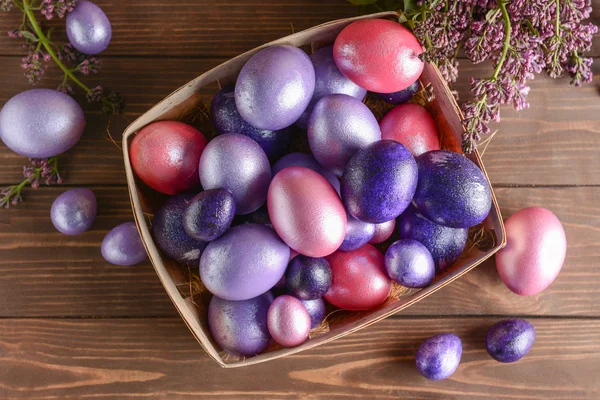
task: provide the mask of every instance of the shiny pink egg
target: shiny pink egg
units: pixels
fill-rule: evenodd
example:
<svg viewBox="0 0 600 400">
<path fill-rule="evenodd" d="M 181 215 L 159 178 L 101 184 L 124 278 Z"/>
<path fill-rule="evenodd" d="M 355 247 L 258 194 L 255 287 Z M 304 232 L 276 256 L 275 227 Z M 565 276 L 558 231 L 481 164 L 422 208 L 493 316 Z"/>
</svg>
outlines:
<svg viewBox="0 0 600 400">
<path fill-rule="evenodd" d="M 286 168 L 277 173 L 270 183 L 267 198 L 267 206 L 270 219 L 274 228 L 281 239 L 291 248 L 301 254 L 311 257 L 323 257 L 332 253 L 340 246 L 345 236 L 347 220 L 345 210 L 337 193 L 333 187 L 322 175 L 308 168 L 294 166 Z"/>
<path fill-rule="evenodd" d="M 376 244 L 381 243 L 385 241 L 390 238 L 394 231 L 396 224 L 396 219 L 389 220 L 391 221 L 378 224 L 375 224 L 375 233 L 373 237 L 368 243 Z"/>
<path fill-rule="evenodd" d="M 509 289 L 517 294 L 526 296 L 535 295 L 547 288 L 555 279 L 559 273 L 565 260 L 567 243 L 564 229 L 558 218 L 549 210 L 539 207 L 530 207 L 518 211 L 506 220 L 505 224 L 507 239 L 507 245 L 496 254 L 496 266 L 501 279 Z"/>
<path fill-rule="evenodd" d="M 310 315 L 301 301 L 294 297 L 289 295 L 283 295 L 276 298 L 270 305 L 267 316 L 267 324 L 269 332 L 274 340 L 281 345 L 285 347 L 292 347 L 302 344 L 308 337 L 310 331 L 311 325 Z"/>
<path fill-rule="evenodd" d="M 402 144 L 415 156 L 422 154 L 431 150 L 440 150 L 440 145 L 439 134 L 433 118 L 423 106 L 416 104 L 409 103 L 397 106 L 387 113 L 380 122 L 380 127 L 382 135 L 382 139 L 394 140 Z"/>
<path fill-rule="evenodd" d="M 391 289 L 391 281 L 385 271 L 383 254 L 371 244 L 367 244 L 357 250 L 346 252 L 338 251 L 326 258 L 330 265 L 332 272 L 332 285 L 324 297 L 326 301 L 344 310 L 370 310 L 382 304 L 387 298 Z"/>
</svg>

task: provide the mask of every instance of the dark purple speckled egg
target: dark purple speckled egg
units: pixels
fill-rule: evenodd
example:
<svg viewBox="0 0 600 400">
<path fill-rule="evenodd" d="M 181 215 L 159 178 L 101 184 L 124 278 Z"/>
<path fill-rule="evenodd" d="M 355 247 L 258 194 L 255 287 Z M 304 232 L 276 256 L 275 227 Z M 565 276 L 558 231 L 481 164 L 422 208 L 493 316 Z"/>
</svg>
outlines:
<svg viewBox="0 0 600 400">
<path fill-rule="evenodd" d="M 422 288 L 427 286 L 433 281 L 435 274 L 435 264 L 429 250 L 422 244 L 416 240 L 408 239 L 404 239 L 392 243 L 388 248 L 385 254 L 385 267 L 387 272 L 391 279 L 403 286 L 411 288 Z"/>
<path fill-rule="evenodd" d="M 414 95 L 418 92 L 419 88 L 419 81 L 417 80 L 405 89 L 396 92 L 383 94 L 378 94 L 382 99 L 388 103 L 396 105 L 406 103 L 411 100 Z"/>
<path fill-rule="evenodd" d="M 421 374 L 427 378 L 433 380 L 441 380 L 450 377 L 457 369 L 461 359 L 462 353 L 462 343 L 460 339 L 457 335 L 450 333 L 443 333 L 427 339 L 420 345 L 416 353 L 416 365 Z"/>
<path fill-rule="evenodd" d="M 320 325 L 323 321 L 325 319 L 326 307 L 325 301 L 321 298 L 313 300 L 300 300 L 303 305 L 304 305 L 306 309 L 309 314 L 311 322 L 311 329 L 313 329 Z"/>
<path fill-rule="evenodd" d="M 185 231 L 188 235 L 197 240 L 206 242 L 211 241 L 219 237 L 231 226 L 235 213 L 235 202 L 232 194 L 227 189 L 210 189 L 202 192 L 192 198 L 187 206 L 183 215 L 183 223 Z"/>
<path fill-rule="evenodd" d="M 309 154 L 296 152 L 294 153 L 289 153 L 276 162 L 272 168 L 273 177 L 280 171 L 285 168 L 293 166 L 298 166 L 308 168 L 320 174 L 328 180 L 331 185 L 335 188 L 336 192 L 340 193 L 340 185 L 339 178 L 332 172 L 322 167 L 313 156 Z"/>
<path fill-rule="evenodd" d="M 291 294 L 302 300 L 313 300 L 322 297 L 329 290 L 332 280 L 332 272 L 328 262 L 323 258 L 315 258 L 302 255 L 298 255 L 289 262 L 285 277 L 287 287 Z"/>
<path fill-rule="evenodd" d="M 491 357 L 501 362 L 508 363 L 517 361 L 524 357 L 530 350 L 534 343 L 536 334 L 535 329 L 531 323 L 525 320 L 519 319 L 507 319 L 499 322 L 491 327 L 486 336 L 486 348 Z"/>
<path fill-rule="evenodd" d="M 375 229 L 376 225 L 371 223 L 358 220 L 348 213 L 347 214 L 347 218 L 346 233 L 343 241 L 338 250 L 345 251 L 349 251 L 358 249 L 370 241 L 373 237 L 375 233 Z"/>
</svg>

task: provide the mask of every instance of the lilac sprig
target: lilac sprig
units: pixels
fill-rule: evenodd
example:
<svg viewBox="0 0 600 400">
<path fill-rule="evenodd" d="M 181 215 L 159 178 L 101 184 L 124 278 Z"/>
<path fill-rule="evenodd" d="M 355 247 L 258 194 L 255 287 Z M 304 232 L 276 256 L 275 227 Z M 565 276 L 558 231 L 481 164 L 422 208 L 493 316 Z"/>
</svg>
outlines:
<svg viewBox="0 0 600 400">
<path fill-rule="evenodd" d="M 26 186 L 30 186 L 35 189 L 39 188 L 40 182 L 44 182 L 46 185 L 61 184 L 62 180 L 58 170 L 58 158 L 55 156 L 45 159 L 30 159 L 31 164 L 23 167 L 23 175 L 25 179 L 20 183 L 0 190 L 0 207 L 8 208 L 12 205 L 16 205 L 23 200 L 21 192 Z"/>
</svg>

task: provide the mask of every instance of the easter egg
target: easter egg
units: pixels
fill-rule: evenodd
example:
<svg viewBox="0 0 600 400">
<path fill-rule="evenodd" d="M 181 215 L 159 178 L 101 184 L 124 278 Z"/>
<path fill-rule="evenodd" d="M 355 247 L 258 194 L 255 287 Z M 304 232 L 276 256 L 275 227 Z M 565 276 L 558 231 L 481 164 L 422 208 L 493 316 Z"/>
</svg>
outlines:
<svg viewBox="0 0 600 400">
<path fill-rule="evenodd" d="M 385 254 L 385 267 L 389 277 L 396 282 L 403 286 L 410 288 L 422 288 L 427 286 L 433 281 L 435 274 L 435 264 L 429 250 L 422 244 L 415 240 L 409 239 L 405 239 L 394 242 L 390 245 Z"/>
<path fill-rule="evenodd" d="M 508 218 L 505 223 L 507 245 L 496 254 L 496 265 L 499 276 L 508 288 L 517 294 L 526 296 L 535 295 L 547 288 L 557 277 L 565 260 L 567 244 L 564 228 L 556 216 L 549 210 L 538 207 L 530 207 L 518 211 Z"/>
<path fill-rule="evenodd" d="M 501 362 L 508 363 L 517 361 L 524 357 L 530 350 L 535 340 L 535 329 L 532 324 L 527 321 L 520 319 L 507 319 L 494 324 L 487 333 L 486 338 L 486 348 L 491 357 Z"/>
<path fill-rule="evenodd" d="M 375 233 L 375 224 L 361 221 L 353 217 L 348 212 L 347 217 L 346 233 L 343 241 L 339 248 L 342 251 L 348 251 L 358 249 L 370 241 L 373 237 Z"/>
<path fill-rule="evenodd" d="M 260 208 L 265 202 L 271 176 L 271 170 L 268 158 L 262 149 L 255 141 L 241 134 L 230 133 L 217 136 L 208 144 L 200 159 L 199 168 L 200 181 L 204 190 L 221 188 L 229 190 L 233 195 L 236 206 L 236 214 L 248 214 Z"/>
<path fill-rule="evenodd" d="M 222 189 L 213 189 L 201 192 L 190 200 L 183 214 L 183 225 L 186 233 L 191 237 L 200 241 L 212 241 L 220 236 L 231 226 L 235 213 L 235 202 L 233 196 L 228 190 Z"/>
<path fill-rule="evenodd" d="M 392 235 L 395 229 L 396 223 L 396 219 L 392 219 L 392 220 L 378 224 L 375 224 L 375 232 L 372 238 L 368 243 L 376 244 L 384 242 L 389 239 Z"/>
<path fill-rule="evenodd" d="M 237 79 L 235 87 L 235 102 L 240 115 L 251 125 L 259 129 L 279 130 L 288 127 L 298 120 L 307 107 L 313 95 L 315 84 L 315 73 L 314 68 L 309 58 L 301 49 L 287 45 L 279 45 L 266 48 L 255 54 L 243 67 Z"/>
<path fill-rule="evenodd" d="M 311 325 L 311 329 L 318 327 L 322 323 L 325 318 L 326 310 L 326 306 L 325 301 L 321 298 L 311 300 L 300 300 L 305 307 L 310 317 Z"/>
<path fill-rule="evenodd" d="M 313 300 L 321 297 L 330 289 L 332 277 L 331 270 L 328 262 L 323 258 L 314 258 L 301 255 L 299 255 L 290 261 L 285 275 L 286 285 L 291 294 L 302 300 Z"/>
<path fill-rule="evenodd" d="M 198 175 L 198 164 L 201 156 L 207 144 L 207 140 L 200 131 L 191 126 L 181 122 L 173 121 L 159 121 L 150 124 L 141 129 L 134 137 L 131 143 L 129 153 L 133 170 L 142 181 L 155 190 L 163 193 L 172 195 L 198 187 L 200 183 Z"/>
<path fill-rule="evenodd" d="M 85 0 L 78 0 L 73 10 L 67 13 L 65 26 L 68 39 L 75 49 L 82 53 L 93 55 L 100 53 L 106 49 L 110 42 L 112 34 L 111 24 L 108 18 L 101 8 L 89 1 Z"/>
<path fill-rule="evenodd" d="M 332 253 L 339 247 L 344 238 L 346 230 L 346 213 L 338 195 L 332 186 L 325 178 L 313 170 L 302 167 L 288 167 L 277 173 L 269 186 L 267 204 L 269 215 L 277 234 L 293 249 L 301 254 L 312 257 L 323 257 Z"/>
<path fill-rule="evenodd" d="M 296 123 L 296 125 L 303 129 L 307 128 L 309 118 L 315 103 L 321 98 L 331 94 L 345 94 L 356 98 L 362 101 L 366 94 L 366 89 L 362 88 L 343 75 L 337 67 L 333 58 L 333 46 L 327 46 L 316 51 L 309 56 L 313 64 L 315 71 L 315 88 L 313 96 L 307 108 Z"/>
<path fill-rule="evenodd" d="M 466 228 L 476 225 L 484 220 L 490 211 L 492 200 L 491 189 L 482 171 L 470 160 L 461 154 L 444 150 L 435 150 L 422 154 L 416 158 L 419 172 L 419 178 L 413 201 L 420 212 L 428 219 L 439 224 L 455 228 Z"/>
<path fill-rule="evenodd" d="M 345 27 L 338 35 L 334 43 L 333 54 L 337 66 L 342 73 L 358 85 L 370 91 L 381 93 L 390 93 L 405 89 L 418 79 L 425 65 L 418 57 L 422 49 L 416 37 L 406 28 L 397 22 L 380 19 L 366 19 L 364 20 L 356 21 Z"/>
<path fill-rule="evenodd" d="M 425 377 L 432 380 L 442 380 L 451 376 L 457 369 L 461 359 L 462 353 L 462 343 L 459 337 L 452 333 L 443 333 L 432 337 L 424 341 L 419 347 L 416 353 L 416 366 L 420 373 Z"/>
<path fill-rule="evenodd" d="M 129 266 L 137 264 L 143 261 L 147 258 L 147 254 L 137 228 L 134 222 L 126 222 L 115 227 L 106 234 L 101 244 L 101 254 L 105 260 L 112 264 L 120 266 Z"/>
<path fill-rule="evenodd" d="M 31 158 L 48 158 L 67 151 L 77 143 L 81 137 L 86 123 L 82 109 L 73 98 L 59 91 L 48 89 L 32 89 L 20 93 L 14 96 L 6 102 L 0 111 L 0 139 L 10 149 L 18 154 Z"/>
<path fill-rule="evenodd" d="M 59 232 L 69 235 L 76 235 L 84 232 L 90 229 L 96 217 L 97 209 L 97 201 L 95 195 L 91 190 L 84 188 L 75 188 L 67 191 L 58 196 L 53 202 L 50 213 L 52 223 Z"/>
<path fill-rule="evenodd" d="M 465 247 L 468 236 L 468 228 L 452 228 L 437 224 L 427 219 L 411 205 L 407 209 L 399 218 L 396 225 L 401 239 L 413 239 L 423 244 L 430 252 L 438 272 L 444 270 L 455 262 L 460 256 Z"/>
<path fill-rule="evenodd" d="M 267 349 L 271 342 L 271 338 L 267 325 L 267 314 L 274 297 L 269 291 L 256 297 L 240 301 L 232 301 L 213 296 L 208 307 L 208 324 L 213 337 L 219 346 L 228 353 L 238 356 L 248 357 L 256 355 Z"/>
<path fill-rule="evenodd" d="M 322 98 L 316 103 L 308 121 L 308 140 L 311 151 L 316 160 L 326 169 L 333 171 L 336 175 L 341 176 L 348 161 L 357 151 L 381 139 L 381 133 L 376 118 L 366 105 L 356 98 L 343 94 L 334 94 Z"/>
<path fill-rule="evenodd" d="M 311 325 L 311 321 L 310 316 L 304 305 L 296 298 L 289 295 L 283 295 L 278 297 L 274 300 L 269 308 L 267 318 L 269 332 L 274 340 L 281 345 L 285 347 L 291 347 L 299 345 L 306 341 L 308 337 Z"/>
<path fill-rule="evenodd" d="M 382 139 L 394 140 L 404 145 L 415 157 L 428 151 L 440 149 L 440 143 L 438 130 L 433 119 L 427 110 L 419 104 L 403 104 L 394 108 L 386 114 L 380 122 L 380 127 L 382 135 Z"/>
<path fill-rule="evenodd" d="M 313 170 L 324 176 L 339 194 L 340 192 L 340 183 L 338 177 L 332 172 L 324 168 L 317 162 L 315 158 L 308 154 L 295 152 L 297 153 L 290 153 L 284 156 L 274 164 L 272 169 L 274 177 L 282 169 L 292 166 L 298 166 L 308 168 Z"/>
<path fill-rule="evenodd" d="M 414 95 L 418 92 L 419 88 L 419 81 L 417 80 L 405 89 L 396 92 L 390 93 L 383 93 L 379 95 L 382 99 L 388 103 L 393 104 L 402 104 L 407 102 L 411 100 Z"/>
<path fill-rule="evenodd" d="M 349 213 L 359 220 L 376 224 L 386 222 L 397 217 L 405 210 L 412 200 L 417 184 L 418 170 L 413 155 L 402 145 L 392 140 L 381 140 L 370 145 L 356 153 L 350 160 L 347 165 L 341 180 L 341 191 L 343 201 Z"/>
<path fill-rule="evenodd" d="M 249 214 L 243 215 L 239 215 L 234 219 L 233 225 L 237 225 L 245 223 L 253 223 L 262 224 L 268 226 L 272 228 L 272 224 L 269 217 L 267 208 L 265 204 L 255 211 Z"/>
<path fill-rule="evenodd" d="M 246 300 L 257 296 L 271 289 L 283 276 L 287 267 L 290 253 L 289 247 L 278 237 L 273 229 L 261 224 L 245 224 L 231 228 L 222 236 L 208 244 L 200 259 L 200 276 L 203 283 L 212 294 L 227 300 Z"/>
<path fill-rule="evenodd" d="M 152 221 L 152 235 L 157 246 L 168 256 L 181 263 L 192 265 L 197 265 L 201 254 L 206 246 L 206 242 L 198 241 L 187 234 L 184 227 L 183 216 L 188 205 L 193 196 L 192 194 L 172 196 L 165 202 L 155 214 Z"/>
<path fill-rule="evenodd" d="M 382 304 L 387 298 L 391 289 L 391 282 L 384 269 L 384 257 L 372 244 L 367 244 L 359 249 L 347 252 L 338 251 L 327 258 L 332 270 L 332 285 L 324 297 L 326 301 L 344 310 L 370 310 Z"/>
</svg>

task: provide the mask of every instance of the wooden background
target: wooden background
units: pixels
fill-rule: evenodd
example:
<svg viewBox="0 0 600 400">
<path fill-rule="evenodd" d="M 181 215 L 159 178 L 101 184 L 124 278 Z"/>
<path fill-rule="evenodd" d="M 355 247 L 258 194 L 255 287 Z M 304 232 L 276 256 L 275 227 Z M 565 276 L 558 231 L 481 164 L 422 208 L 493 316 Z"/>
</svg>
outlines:
<svg viewBox="0 0 600 400">
<path fill-rule="evenodd" d="M 86 104 L 88 125 L 82 142 L 59 159 L 66 185 L 25 191 L 26 203 L 0 212 L 0 399 L 89 399 L 293 398 L 328 399 L 365 397 L 370 399 L 423 398 L 455 399 L 520 398 L 600 399 L 600 173 L 600 105 L 597 58 L 595 82 L 578 89 L 568 85 L 568 77 L 557 82 L 541 76 L 531 83 L 531 109 L 518 113 L 503 109 L 500 131 L 483 157 L 505 217 L 524 207 L 536 205 L 550 208 L 563 221 L 569 244 L 566 263 L 555 284 L 538 296 L 520 297 L 508 291 L 497 276 L 493 260 L 477 268 L 461 280 L 395 316 L 351 336 L 305 353 L 245 369 L 222 370 L 205 355 L 176 313 L 148 262 L 134 267 L 112 267 L 101 258 L 99 246 L 104 234 L 113 226 L 132 219 L 120 151 L 107 139 L 106 118 Z M 329 20 L 356 15 L 356 9 L 339 0 L 196 1 L 96 0 L 112 21 L 114 39 L 103 57 L 103 71 L 87 81 L 123 92 L 127 100 L 125 115 L 112 120 L 110 131 L 117 140 L 127 124 L 174 89 L 224 60 L 265 42 Z M 92 230 L 74 238 L 57 233 L 49 220 L 49 209 L 54 198 L 69 186 L 86 186 L 96 191 L 100 213 Z M 516 364 L 502 364 L 492 360 L 483 349 L 486 329 L 505 316 L 526 316 L 537 328 L 537 342 L 528 356 Z M 417 374 L 414 364 L 414 351 L 423 338 L 448 330 L 463 337 L 464 349 L 462 364 L 449 380 L 431 383 Z M 0 37 L 0 104 L 29 87 L 19 66 L 22 49 L 3 33 Z M 0 187 L 20 181 L 24 159 L 0 145 Z M 468 94 L 467 76 L 484 74 L 489 68 L 463 64 L 457 88 L 463 97 Z M 18 26 L 19 14 L 0 12 L 0 32 Z M 58 71 L 51 68 L 41 86 L 56 87 Z M 595 21 L 600 22 L 600 0 L 595 0 Z M 592 55 L 600 57 L 600 40 L 596 40 Z M 50 24 L 61 28 L 62 20 Z"/>
</svg>

